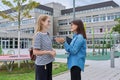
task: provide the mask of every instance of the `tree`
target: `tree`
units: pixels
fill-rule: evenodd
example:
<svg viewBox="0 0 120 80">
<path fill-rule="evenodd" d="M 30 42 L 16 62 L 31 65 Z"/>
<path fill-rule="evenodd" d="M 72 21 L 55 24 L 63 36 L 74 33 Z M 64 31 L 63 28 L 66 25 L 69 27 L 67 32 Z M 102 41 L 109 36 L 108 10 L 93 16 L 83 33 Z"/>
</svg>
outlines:
<svg viewBox="0 0 120 80">
<path fill-rule="evenodd" d="M 118 32 L 120 35 L 120 18 L 118 18 L 114 20 L 118 22 L 119 23 L 114 26 L 116 27 L 113 27 L 113 31 L 116 32 Z"/>
<path fill-rule="evenodd" d="M 93 55 L 96 55 L 95 50 L 95 45 L 94 41 L 95 43 L 94 36 L 94 27 L 92 27 L 92 41 L 93 47 L 92 45 L 93 51 Z"/>
<path fill-rule="evenodd" d="M 21 21 L 25 18 L 29 18 L 33 17 L 30 15 L 30 11 L 39 5 L 40 4 L 35 1 L 31 0 L 10 0 L 12 1 L 5 0 L 1 0 L 1 1 L 3 4 L 4 5 L 10 8 L 12 12 L 16 12 L 16 14 L 14 15 L 9 14 L 7 11 L 0 11 L 0 16 L 11 21 L 18 21 L 18 57 L 20 57 L 20 35 Z M 25 5 L 26 2 L 27 2 L 29 3 Z"/>
<path fill-rule="evenodd" d="M 0 55 L 2 55 L 2 49 L 0 45 Z"/>
</svg>

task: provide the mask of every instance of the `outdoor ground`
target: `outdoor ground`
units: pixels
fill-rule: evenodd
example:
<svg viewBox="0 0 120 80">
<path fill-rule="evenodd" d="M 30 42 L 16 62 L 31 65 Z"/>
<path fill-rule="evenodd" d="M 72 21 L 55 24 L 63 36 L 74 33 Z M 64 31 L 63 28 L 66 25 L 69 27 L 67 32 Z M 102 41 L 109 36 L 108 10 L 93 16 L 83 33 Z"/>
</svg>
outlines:
<svg viewBox="0 0 120 80">
<path fill-rule="evenodd" d="M 120 80 L 120 58 L 116 58 L 115 61 L 115 67 L 113 68 L 110 67 L 110 60 L 104 60 L 100 61 L 99 59 L 99 61 L 91 60 L 86 60 L 86 65 L 90 65 L 86 67 L 85 66 L 85 70 L 86 71 L 82 72 L 82 80 Z M 69 71 L 67 72 L 64 73 L 64 74 L 54 77 L 53 80 L 70 80 L 70 75 Z M 67 60 L 65 59 L 63 59 L 57 58 L 56 61 L 59 62 L 65 62 L 65 64 Z"/>
<path fill-rule="evenodd" d="M 0 70 L 0 80 L 34 80 L 35 79 L 34 66 L 32 62 L 31 64 L 31 68 L 29 69 L 25 64 L 21 64 L 21 68 L 17 68 L 17 66 L 15 63 L 14 68 L 12 72 L 8 72 L 5 67 L 6 66 L 2 66 Z M 53 67 L 53 73 L 54 77 L 56 75 L 58 75 L 63 72 L 67 71 L 67 67 L 65 63 L 60 63 L 56 62 L 58 63 L 54 62 Z"/>
<path fill-rule="evenodd" d="M 86 63 L 87 67 L 86 65 L 85 70 L 86 71 L 82 72 L 82 80 L 120 80 L 120 52 L 115 52 L 115 68 L 111 68 L 110 65 L 110 51 L 108 51 L 107 55 L 98 54 L 93 56 L 91 52 L 87 53 L 87 58 Z M 23 68 L 19 69 L 17 67 L 12 70 L 14 71 L 10 72 L 6 71 L 6 68 L 4 67 L 0 69 L 0 80 L 34 80 L 34 68 L 29 69 L 24 65 L 20 66 Z M 53 75 L 53 80 L 70 80 L 70 75 L 68 70 L 67 69 L 67 64 L 66 66 L 67 60 L 67 55 L 65 54 L 65 50 L 63 49 L 59 49 L 61 50 L 57 50 L 57 54 L 54 65 L 53 73 L 54 77 Z M 32 66 L 34 65 L 32 64 L 31 64 Z M 55 63 L 58 62 L 60 63 Z M 60 73 L 61 72 L 63 73 Z"/>
</svg>

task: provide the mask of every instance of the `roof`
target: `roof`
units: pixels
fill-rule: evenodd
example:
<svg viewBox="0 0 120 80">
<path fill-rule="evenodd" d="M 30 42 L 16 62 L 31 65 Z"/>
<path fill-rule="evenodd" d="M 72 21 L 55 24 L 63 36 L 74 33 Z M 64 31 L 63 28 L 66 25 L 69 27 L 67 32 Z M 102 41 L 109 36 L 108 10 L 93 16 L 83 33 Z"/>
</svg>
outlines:
<svg viewBox="0 0 120 80">
<path fill-rule="evenodd" d="M 48 7 L 43 5 L 40 5 L 37 7 L 36 8 L 44 10 L 49 11 L 53 13 L 53 8 Z M 7 10 L 3 11 L 5 12 L 10 13 L 17 12 L 15 10 L 9 9 Z M 21 6 L 24 7 L 26 5 Z"/>
<path fill-rule="evenodd" d="M 39 5 L 37 8 L 41 9 L 52 12 L 53 14 L 53 8 L 48 7 L 43 5 Z"/>
<path fill-rule="evenodd" d="M 75 9 L 76 13 L 78 11 L 88 10 L 98 8 L 106 7 L 110 6 L 115 7 L 119 7 L 119 5 L 113 1 L 108 1 L 106 2 L 98 3 L 84 6 L 76 7 Z M 62 15 L 73 12 L 73 8 L 69 8 L 71 9 L 65 9 L 61 11 L 61 13 Z"/>
</svg>

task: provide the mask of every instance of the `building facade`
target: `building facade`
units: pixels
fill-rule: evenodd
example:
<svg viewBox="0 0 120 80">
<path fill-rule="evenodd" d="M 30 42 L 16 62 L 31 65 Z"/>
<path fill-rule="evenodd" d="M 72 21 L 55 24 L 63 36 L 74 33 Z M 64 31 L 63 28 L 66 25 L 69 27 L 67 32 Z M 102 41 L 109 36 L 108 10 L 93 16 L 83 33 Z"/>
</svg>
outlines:
<svg viewBox="0 0 120 80">
<path fill-rule="evenodd" d="M 76 19 L 81 19 L 84 23 L 86 27 L 87 39 L 87 44 L 88 46 L 92 46 L 94 43 L 97 47 L 98 44 L 103 44 L 103 41 L 104 41 L 104 42 L 104 43 L 108 43 L 109 45 L 110 41 L 110 34 L 108 34 L 111 30 L 117 23 L 115 20 L 116 18 L 120 18 L 120 6 L 116 3 L 113 1 L 108 1 L 106 2 L 98 3 L 84 6 L 78 7 L 75 8 L 75 13 Z M 54 24 L 55 22 L 54 27 L 58 27 L 57 28 L 55 32 L 56 32 L 54 35 L 68 36 L 71 35 L 70 27 L 70 23 L 73 19 L 73 8 L 69 8 L 71 9 L 67 9 L 61 10 L 61 15 L 57 17 L 54 18 Z M 116 35 L 115 37 L 116 39 L 115 38 L 115 43 L 120 43 L 120 35 Z M 105 37 L 106 39 L 105 41 L 104 40 L 104 39 Z M 94 36 L 94 40 L 93 42 L 93 38 Z M 107 34 L 106 36 L 104 35 Z"/>
<path fill-rule="evenodd" d="M 84 6 L 76 7 L 75 9 L 75 13 L 76 19 L 81 19 L 84 23 L 86 25 L 87 41 L 88 46 L 94 45 L 93 44 L 93 43 L 97 45 L 100 44 L 102 44 L 104 40 L 104 38 L 106 38 L 105 42 L 110 43 L 110 35 L 108 34 L 110 31 L 117 23 L 118 22 L 114 21 L 116 18 L 120 18 L 120 6 L 116 3 L 113 1 L 108 1 L 106 2 L 98 3 Z M 21 43 L 20 41 L 21 48 L 29 48 L 32 44 L 32 38 L 34 34 L 36 22 L 37 22 L 37 17 L 38 19 L 39 15 L 46 14 L 50 16 L 51 18 L 51 27 L 49 31 L 51 38 L 54 36 L 71 36 L 72 34 L 72 32 L 70 30 L 70 24 L 73 19 L 73 8 L 67 9 L 61 4 L 52 2 L 44 5 L 41 5 L 32 10 L 31 10 L 30 14 L 32 15 L 32 18 L 28 19 L 26 17 L 23 21 L 22 19 L 21 32 Z M 14 22 L 3 19 L 0 16 L 0 44 L 2 48 L 17 48 L 17 37 L 18 23 L 19 22 L 15 21 Z M 120 36 L 118 35 L 112 37 L 115 38 L 115 42 L 118 43 L 120 42 Z M 17 13 L 10 10 L 6 10 L 9 14 L 14 15 Z M 106 36 L 104 35 L 107 34 Z M 94 36 L 94 41 L 93 39 Z"/>
<path fill-rule="evenodd" d="M 45 15 L 49 15 L 51 19 L 51 26 L 49 31 L 51 38 L 53 35 L 53 9 L 49 7 L 42 5 L 39 6 L 30 11 L 30 13 L 32 16 L 32 18 L 28 19 L 30 18 L 24 18 L 21 22 L 21 30 L 20 28 L 21 33 L 20 44 L 20 48 L 27 48 L 31 47 L 32 43 L 32 41 L 34 34 L 37 20 L 39 16 L 45 14 Z M 0 19 L 0 46 L 4 49 L 14 48 L 18 48 L 18 38 L 17 34 L 18 28 L 18 21 L 10 21 L 6 19 L 3 19 L 1 16 Z M 11 15 L 16 15 L 17 13 L 13 11 L 11 9 L 4 11 Z"/>
</svg>

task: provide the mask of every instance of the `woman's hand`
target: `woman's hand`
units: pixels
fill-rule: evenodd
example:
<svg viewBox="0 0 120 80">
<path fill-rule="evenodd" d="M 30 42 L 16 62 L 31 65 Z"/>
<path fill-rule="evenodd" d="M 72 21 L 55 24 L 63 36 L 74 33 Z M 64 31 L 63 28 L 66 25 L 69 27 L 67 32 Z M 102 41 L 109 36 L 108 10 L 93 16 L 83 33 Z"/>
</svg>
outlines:
<svg viewBox="0 0 120 80">
<path fill-rule="evenodd" d="M 54 50 L 52 51 L 50 51 L 50 55 L 53 57 L 57 56 L 56 55 L 56 51 Z"/>
<path fill-rule="evenodd" d="M 64 43 L 65 41 L 65 39 L 61 37 L 57 38 L 55 38 L 56 42 L 60 43 Z"/>
</svg>

